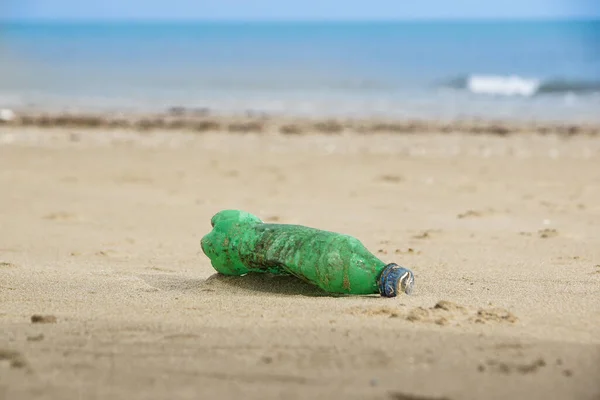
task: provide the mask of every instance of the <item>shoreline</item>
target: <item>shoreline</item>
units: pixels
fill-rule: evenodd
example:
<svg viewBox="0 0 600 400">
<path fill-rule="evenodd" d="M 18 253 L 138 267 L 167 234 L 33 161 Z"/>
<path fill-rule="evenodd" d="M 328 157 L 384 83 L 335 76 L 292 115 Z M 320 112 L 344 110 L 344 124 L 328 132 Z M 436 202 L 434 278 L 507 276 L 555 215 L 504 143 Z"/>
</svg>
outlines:
<svg viewBox="0 0 600 400">
<path fill-rule="evenodd" d="M 248 112 L 244 114 L 214 114 L 206 109 L 188 109 L 181 107 L 174 107 L 163 112 L 149 113 L 20 112 L 7 109 L 0 110 L 0 127 L 32 127 L 45 129 L 58 128 L 85 129 L 130 129 L 143 132 L 159 130 L 164 131 L 250 133 L 276 132 L 285 135 L 322 134 L 338 134 L 347 133 L 364 134 L 387 133 L 395 134 L 438 133 L 488 134 L 501 136 L 526 133 L 553 134 L 564 136 L 583 135 L 596 136 L 600 135 L 600 122 L 521 121 L 482 119 L 461 119 L 448 121 L 432 119 L 394 119 L 378 117 L 370 118 L 340 118 L 336 117 L 324 118 L 296 117 Z"/>
</svg>

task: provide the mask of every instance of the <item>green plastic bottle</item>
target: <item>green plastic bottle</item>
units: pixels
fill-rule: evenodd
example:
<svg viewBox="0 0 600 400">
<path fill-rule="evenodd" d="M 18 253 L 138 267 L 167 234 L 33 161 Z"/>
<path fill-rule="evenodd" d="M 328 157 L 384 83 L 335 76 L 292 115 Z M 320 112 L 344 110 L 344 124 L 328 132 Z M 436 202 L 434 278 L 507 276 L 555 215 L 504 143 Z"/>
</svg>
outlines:
<svg viewBox="0 0 600 400">
<path fill-rule="evenodd" d="M 401 292 L 411 294 L 414 282 L 414 274 L 409 270 L 393 263 L 387 264 L 377 258 L 364 247 L 360 241 L 351 236 L 295 225 L 263 223 L 258 217 L 240 210 L 223 210 L 211 218 L 212 231 L 203 237 L 201 241 L 202 250 L 211 261 L 212 266 L 221 274 L 239 276 L 252 272 L 266 272 L 277 275 L 293 275 L 305 281 L 316 285 L 330 293 L 364 295 L 377 293 L 385 297 L 395 297 Z"/>
</svg>

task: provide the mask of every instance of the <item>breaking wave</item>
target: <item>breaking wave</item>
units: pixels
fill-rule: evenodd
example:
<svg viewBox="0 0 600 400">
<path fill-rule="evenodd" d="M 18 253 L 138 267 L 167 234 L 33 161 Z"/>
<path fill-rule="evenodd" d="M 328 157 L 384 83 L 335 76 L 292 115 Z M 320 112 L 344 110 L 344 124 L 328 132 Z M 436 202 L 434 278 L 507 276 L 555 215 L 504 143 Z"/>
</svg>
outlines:
<svg viewBox="0 0 600 400">
<path fill-rule="evenodd" d="M 529 97 L 541 94 L 565 94 L 570 93 L 579 94 L 600 92 L 600 81 L 580 81 L 559 79 L 553 80 L 543 80 L 532 78 L 526 78 L 514 75 L 505 76 L 499 75 L 469 75 L 471 76 L 457 78 L 452 80 L 445 85 L 457 89 L 463 89 L 477 94 L 481 94 L 501 96 L 518 96 Z"/>
</svg>

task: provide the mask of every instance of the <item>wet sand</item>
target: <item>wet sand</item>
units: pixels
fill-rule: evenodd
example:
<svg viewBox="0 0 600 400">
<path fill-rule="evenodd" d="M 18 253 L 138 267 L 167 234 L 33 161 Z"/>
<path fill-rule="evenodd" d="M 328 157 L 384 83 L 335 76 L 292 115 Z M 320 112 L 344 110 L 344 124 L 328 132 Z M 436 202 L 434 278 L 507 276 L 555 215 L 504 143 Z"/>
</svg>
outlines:
<svg viewBox="0 0 600 400">
<path fill-rule="evenodd" d="M 144 132 L 122 127 L 92 129 L 4 125 L 0 130 L 0 399 L 162 399 L 169 398 L 464 399 L 545 398 L 600 399 L 600 137 L 593 135 L 516 135 L 423 133 L 414 135 L 352 133 L 291 135 L 278 132 L 236 134 L 210 131 L 199 134 L 180 129 L 154 129 Z M 409 266 L 416 274 L 415 294 L 386 300 L 377 296 L 332 297 L 292 278 L 257 276 L 230 278 L 217 277 L 199 246 L 200 238 L 210 230 L 210 216 L 225 208 L 240 208 L 272 222 L 301 224 L 354 235 L 383 260 Z"/>
</svg>

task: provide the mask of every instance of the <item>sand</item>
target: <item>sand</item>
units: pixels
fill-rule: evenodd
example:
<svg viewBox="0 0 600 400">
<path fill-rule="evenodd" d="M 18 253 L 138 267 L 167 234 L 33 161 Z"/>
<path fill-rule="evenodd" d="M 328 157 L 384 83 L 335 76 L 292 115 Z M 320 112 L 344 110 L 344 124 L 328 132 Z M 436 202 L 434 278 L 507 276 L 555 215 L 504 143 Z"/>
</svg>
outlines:
<svg viewBox="0 0 600 400">
<path fill-rule="evenodd" d="M 0 134 L 0 399 L 271 399 L 468 399 L 543 398 L 600 399 L 600 136 L 423 134 L 313 135 L 202 133 L 60 128 L 4 127 Z M 416 273 L 415 294 L 389 299 L 376 296 L 332 297 L 292 278 L 259 276 L 224 278 L 216 275 L 198 246 L 213 214 L 227 208 L 241 208 L 271 222 L 296 223 L 354 235 L 383 260 L 408 266 Z"/>
</svg>

